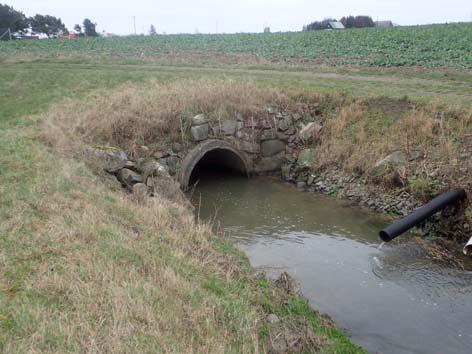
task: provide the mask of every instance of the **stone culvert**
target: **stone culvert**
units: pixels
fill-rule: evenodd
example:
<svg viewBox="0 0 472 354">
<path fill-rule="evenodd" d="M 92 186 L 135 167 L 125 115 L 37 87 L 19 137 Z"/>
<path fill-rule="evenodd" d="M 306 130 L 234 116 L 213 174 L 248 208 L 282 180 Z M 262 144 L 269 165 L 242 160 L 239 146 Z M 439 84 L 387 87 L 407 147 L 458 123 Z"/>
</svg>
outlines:
<svg viewBox="0 0 472 354">
<path fill-rule="evenodd" d="M 310 116 L 297 113 L 277 112 L 269 110 L 264 118 L 253 119 L 237 115 L 233 118 L 220 121 L 208 120 L 206 116 L 201 114 L 191 118 L 190 137 L 185 143 L 175 142 L 167 150 L 151 151 L 146 147 L 142 147 L 142 157 L 135 161 L 129 160 L 124 152 L 116 153 L 107 153 L 108 165 L 113 164 L 105 169 L 109 172 L 115 174 L 122 184 L 131 189 L 137 184 L 149 186 L 150 194 L 154 185 L 166 175 L 173 178 L 185 190 L 198 180 L 201 171 L 223 168 L 245 175 L 282 173 L 285 179 L 291 179 L 303 170 L 306 174 L 313 163 L 314 155 L 313 150 L 306 147 L 315 141 L 322 127 Z"/>
</svg>

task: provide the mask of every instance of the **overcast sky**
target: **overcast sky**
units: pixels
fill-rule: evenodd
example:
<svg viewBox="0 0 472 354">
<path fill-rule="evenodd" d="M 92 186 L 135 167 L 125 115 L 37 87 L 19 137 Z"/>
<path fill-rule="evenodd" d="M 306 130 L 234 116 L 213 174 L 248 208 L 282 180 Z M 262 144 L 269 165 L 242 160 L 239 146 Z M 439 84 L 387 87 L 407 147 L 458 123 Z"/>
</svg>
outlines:
<svg viewBox="0 0 472 354">
<path fill-rule="evenodd" d="M 0 0 L 30 16 L 37 13 L 54 15 L 61 18 L 68 28 L 72 29 L 75 23 L 81 23 L 86 16 L 98 24 L 97 31 L 105 31 L 118 34 L 127 34 L 134 33 L 133 16 L 136 17 L 137 33 L 147 33 L 151 24 L 155 25 L 159 33 L 194 33 L 198 30 L 201 33 L 261 32 L 264 26 L 270 26 L 272 31 L 298 31 L 305 24 L 328 17 L 340 18 L 345 15 L 370 15 L 375 20 L 390 20 L 401 25 L 407 25 L 467 21 L 472 21 L 472 0 L 339 0 L 335 1 L 325 0 L 173 0 L 166 1 L 154 0 L 134 0 L 130 1 L 114 0 Z"/>
</svg>

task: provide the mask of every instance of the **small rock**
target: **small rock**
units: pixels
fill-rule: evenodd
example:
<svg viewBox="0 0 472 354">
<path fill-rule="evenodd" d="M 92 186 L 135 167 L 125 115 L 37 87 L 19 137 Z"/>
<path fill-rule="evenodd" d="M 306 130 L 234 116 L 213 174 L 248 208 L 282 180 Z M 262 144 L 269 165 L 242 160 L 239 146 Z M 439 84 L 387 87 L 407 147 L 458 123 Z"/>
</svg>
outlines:
<svg viewBox="0 0 472 354">
<path fill-rule="evenodd" d="M 211 126 L 211 131 L 213 136 L 216 137 L 220 136 L 221 131 L 219 126 L 213 126 L 212 128 Z"/>
<path fill-rule="evenodd" d="M 298 167 L 303 168 L 311 168 L 313 165 L 315 158 L 314 149 L 303 149 L 305 150 L 301 150 L 298 156 L 297 163 Z"/>
<path fill-rule="evenodd" d="M 109 173 L 115 174 L 116 173 L 123 168 L 126 167 L 128 160 L 126 153 L 122 151 L 118 152 L 120 153 L 114 153 L 110 152 L 101 154 L 101 155 L 97 153 L 96 155 L 99 156 L 104 156 L 105 158 L 105 164 L 104 169 Z"/>
<path fill-rule="evenodd" d="M 178 154 L 179 153 L 184 151 L 184 146 L 180 143 L 173 143 L 172 146 L 172 150 L 173 152 Z"/>
<path fill-rule="evenodd" d="M 192 126 L 197 126 L 205 124 L 209 123 L 208 122 L 206 116 L 204 114 L 200 114 L 195 116 L 192 118 Z"/>
<path fill-rule="evenodd" d="M 137 196 L 140 199 L 144 199 L 148 193 L 148 188 L 145 184 L 141 183 L 136 183 L 138 184 L 133 185 L 132 190 L 133 194 Z"/>
<path fill-rule="evenodd" d="M 154 156 L 156 159 L 160 159 L 168 157 L 170 154 L 168 152 L 164 151 L 157 151 L 154 155 Z"/>
<path fill-rule="evenodd" d="M 313 183 L 315 179 L 315 176 L 314 175 L 310 175 L 308 178 L 307 183 L 307 185 L 311 186 Z"/>
<path fill-rule="evenodd" d="M 168 168 L 168 171 L 170 175 L 175 175 L 177 171 L 177 167 L 179 160 L 180 159 L 176 156 L 171 156 L 166 159 L 166 164 Z"/>
<path fill-rule="evenodd" d="M 154 160 L 146 159 L 142 158 L 137 161 L 136 169 L 142 174 L 143 178 L 143 180 L 145 180 L 150 176 L 158 176 L 163 174 L 166 173 L 166 170 L 164 166 L 163 166 L 158 162 Z"/>
<path fill-rule="evenodd" d="M 146 181 L 147 188 L 148 187 L 150 188 L 153 189 L 155 184 L 154 181 L 154 177 L 148 177 Z"/>
<path fill-rule="evenodd" d="M 291 125 L 292 123 L 291 118 L 287 117 L 286 118 L 279 120 L 278 125 L 278 129 L 282 131 L 287 131 Z"/>
<path fill-rule="evenodd" d="M 150 150 L 147 146 L 143 145 L 144 146 L 140 146 L 140 152 L 143 154 L 148 154 Z"/>
<path fill-rule="evenodd" d="M 204 125 L 200 125 L 191 127 L 191 132 L 192 140 L 196 142 L 202 141 L 207 139 L 209 134 L 209 125 L 207 124 L 202 124 Z"/>
<path fill-rule="evenodd" d="M 297 183 L 297 188 L 300 189 L 304 189 L 306 186 L 306 182 L 302 181 L 298 182 Z"/>
<path fill-rule="evenodd" d="M 270 324 L 274 324 L 280 322 L 280 321 L 277 315 L 273 314 L 269 314 L 267 318 L 267 320 Z"/>
<path fill-rule="evenodd" d="M 118 172 L 117 176 L 120 181 L 121 182 L 125 185 L 129 187 L 131 187 L 135 184 L 144 182 L 143 181 L 143 179 L 141 175 L 131 170 L 124 168 Z"/>
<path fill-rule="evenodd" d="M 263 130 L 261 136 L 260 140 L 262 141 L 275 139 L 277 137 L 277 133 L 274 129 L 270 128 L 268 129 Z"/>
<path fill-rule="evenodd" d="M 126 160 L 125 168 L 131 169 L 135 169 L 136 167 L 135 163 L 132 161 L 128 160 L 127 162 Z"/>
<path fill-rule="evenodd" d="M 290 135 L 294 135 L 296 134 L 296 130 L 295 127 L 291 126 L 292 127 L 289 127 L 287 131 L 286 130 L 285 134 Z M 296 137 L 292 137 L 295 139 L 296 139 Z"/>
</svg>

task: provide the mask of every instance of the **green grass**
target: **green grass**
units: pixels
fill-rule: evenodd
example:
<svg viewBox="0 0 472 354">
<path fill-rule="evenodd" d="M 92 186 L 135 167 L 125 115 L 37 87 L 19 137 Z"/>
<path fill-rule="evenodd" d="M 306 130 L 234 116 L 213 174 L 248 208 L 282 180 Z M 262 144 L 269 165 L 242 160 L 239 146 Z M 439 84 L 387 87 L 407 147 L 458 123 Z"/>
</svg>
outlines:
<svg viewBox="0 0 472 354">
<path fill-rule="evenodd" d="M 88 56 L 107 57 L 107 56 L 152 57 L 169 54 L 190 52 L 230 54 L 246 54 L 262 58 L 290 63 L 294 59 L 303 59 L 339 65 L 396 66 L 449 67 L 472 69 L 472 45 L 469 39 L 472 37 L 472 23 L 463 23 L 380 29 L 373 28 L 338 31 L 321 31 L 263 34 L 178 35 L 152 36 L 137 36 L 89 39 L 82 39 L 74 41 L 34 41 L 0 42 L 0 52 L 3 57 L 12 55 L 57 57 L 84 53 Z"/>
</svg>

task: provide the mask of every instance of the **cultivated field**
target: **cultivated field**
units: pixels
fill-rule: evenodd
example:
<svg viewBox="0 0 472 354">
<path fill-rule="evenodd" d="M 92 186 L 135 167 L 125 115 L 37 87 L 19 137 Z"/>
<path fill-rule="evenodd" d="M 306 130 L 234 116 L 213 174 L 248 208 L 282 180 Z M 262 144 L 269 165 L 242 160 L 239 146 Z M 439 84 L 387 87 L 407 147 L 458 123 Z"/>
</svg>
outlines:
<svg viewBox="0 0 472 354">
<path fill-rule="evenodd" d="M 69 55 L 92 56 L 117 56 L 150 58 L 158 56 L 174 55 L 178 53 L 199 53 L 203 54 L 214 53 L 222 55 L 235 55 L 239 54 L 249 56 L 246 60 L 262 60 L 300 64 L 364 65 L 369 66 L 408 66 L 472 68 L 472 24 L 439 25 L 377 29 L 373 28 L 339 31 L 319 31 L 288 33 L 260 34 L 184 35 L 168 35 L 87 39 L 72 41 L 49 41 L 0 43 L 0 57 L 10 55 L 60 57 Z"/>
<path fill-rule="evenodd" d="M 158 199 L 140 206 L 81 156 L 82 137 L 115 144 L 120 136 L 109 133 L 127 123 L 126 116 L 135 120 L 134 131 L 156 133 L 151 139 L 164 139 L 161 127 L 173 126 L 167 114 L 152 112 L 164 108 L 169 112 L 190 115 L 204 109 L 218 111 L 239 100 L 238 92 L 251 93 L 246 109 L 268 104 L 267 97 L 307 98 L 309 102 L 319 101 L 326 130 L 325 160 L 320 159 L 321 168 L 339 160 L 339 168 L 369 170 L 366 153 L 384 153 L 397 143 L 410 143 L 413 138 L 427 152 L 438 152 L 439 166 L 454 167 L 471 129 L 472 75 L 471 42 L 472 24 L 404 28 L 261 35 L 166 36 L 0 43 L 0 351 L 9 353 L 38 352 L 263 352 L 275 336 L 305 332 L 300 341 L 302 350 L 332 353 L 362 353 L 344 334 L 310 310 L 305 300 L 278 292 L 268 281 L 254 276 L 241 255 L 212 234 L 208 226 L 195 224 L 190 213 L 181 206 Z M 274 327 L 267 324 L 267 314 L 276 314 L 282 322 Z M 132 141 L 127 134 L 123 149 L 142 142 L 137 134 Z M 419 164 L 405 173 L 421 173 Z"/>
</svg>

